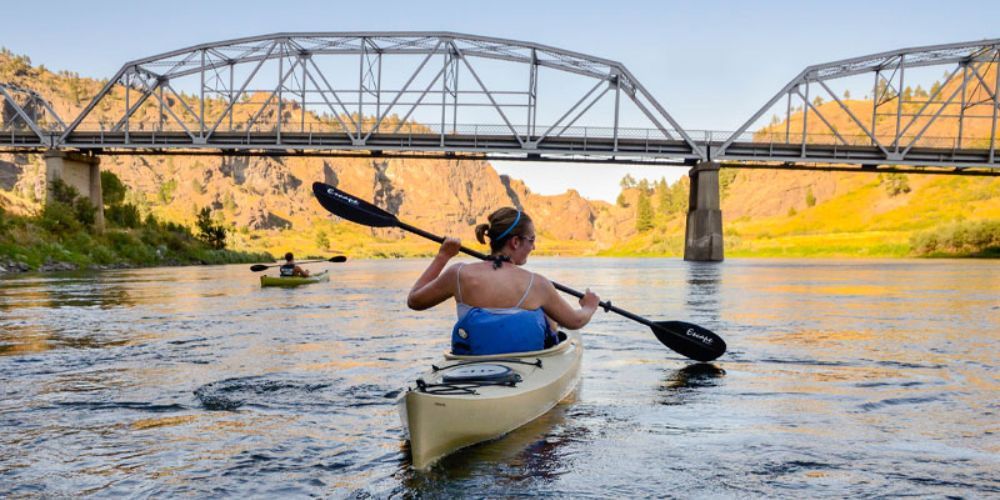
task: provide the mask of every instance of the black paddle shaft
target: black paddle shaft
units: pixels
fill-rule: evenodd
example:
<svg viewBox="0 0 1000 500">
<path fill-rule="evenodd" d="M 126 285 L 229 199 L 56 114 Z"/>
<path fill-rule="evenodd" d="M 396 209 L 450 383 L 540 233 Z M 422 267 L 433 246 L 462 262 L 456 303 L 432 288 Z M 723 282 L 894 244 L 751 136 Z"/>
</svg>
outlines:
<svg viewBox="0 0 1000 500">
<path fill-rule="evenodd" d="M 722 338 L 709 330 L 694 324 L 677 321 L 655 322 L 614 306 L 608 301 L 603 301 L 598 304 L 606 311 L 614 312 L 629 319 L 649 326 L 658 339 L 666 346 L 683 355 L 699 361 L 712 361 L 726 352 L 726 344 Z M 314 193 L 322 206 L 335 215 L 359 224 L 371 227 L 396 227 L 442 244 L 446 238 L 425 231 L 398 220 L 396 216 L 370 203 L 323 183 L 315 182 L 313 186 Z M 585 294 L 552 281 L 554 288 L 581 299 Z M 459 251 L 482 260 L 489 260 L 490 256 L 462 246 Z"/>
<path fill-rule="evenodd" d="M 320 260 L 310 260 L 298 262 L 295 264 L 304 264 L 326 262 L 332 262 L 337 263 L 346 262 L 347 259 L 346 256 L 341 255 L 339 256 L 335 256 L 328 259 Z M 268 265 L 262 264 L 257 264 L 250 267 L 251 271 L 256 272 L 262 271 L 274 267 L 279 267 L 285 264 L 278 263 L 280 264 L 272 264 Z"/>
</svg>

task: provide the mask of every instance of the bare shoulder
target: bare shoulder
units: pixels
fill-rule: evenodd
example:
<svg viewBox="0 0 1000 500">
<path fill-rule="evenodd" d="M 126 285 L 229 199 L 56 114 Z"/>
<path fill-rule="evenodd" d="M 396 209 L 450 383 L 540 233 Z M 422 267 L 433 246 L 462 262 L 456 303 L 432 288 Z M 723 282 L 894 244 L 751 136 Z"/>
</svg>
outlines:
<svg viewBox="0 0 1000 500">
<path fill-rule="evenodd" d="M 458 273 L 458 269 L 464 264 L 460 262 L 449 264 L 441 274 L 441 276 L 449 276 L 454 277 Z"/>
<path fill-rule="evenodd" d="M 555 290 L 553 283 L 548 278 L 543 275 L 539 273 L 534 273 L 535 277 L 535 281 L 541 288 Z"/>
</svg>

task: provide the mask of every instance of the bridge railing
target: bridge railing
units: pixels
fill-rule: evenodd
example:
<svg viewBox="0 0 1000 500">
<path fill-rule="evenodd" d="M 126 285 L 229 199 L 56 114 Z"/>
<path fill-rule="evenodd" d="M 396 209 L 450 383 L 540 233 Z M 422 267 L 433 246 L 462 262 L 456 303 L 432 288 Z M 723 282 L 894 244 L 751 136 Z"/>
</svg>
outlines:
<svg viewBox="0 0 1000 500">
<path fill-rule="evenodd" d="M 375 133 L 398 135 L 434 135 L 484 137 L 511 136 L 513 131 L 521 137 L 538 137 L 549 128 L 545 125 L 530 127 L 525 125 L 481 124 L 464 124 L 452 125 L 409 123 L 400 125 L 383 123 Z M 558 127 L 545 137 L 556 138 L 635 139 L 654 141 L 664 141 L 663 131 L 656 128 L 589 126 L 574 126 L 570 127 Z M 127 127 L 117 127 L 112 121 L 84 121 L 77 128 L 77 133 L 101 133 L 109 137 L 117 137 L 126 132 L 189 132 L 195 136 L 199 136 L 198 121 L 177 122 L 152 122 L 144 121 L 130 122 Z M 335 121 L 312 120 L 303 122 L 281 122 L 280 133 L 335 134 L 357 133 L 357 128 L 348 128 Z M 218 134 L 244 133 L 259 134 L 275 134 L 279 132 L 278 123 L 271 121 L 259 120 L 247 128 L 235 123 L 232 129 L 221 129 L 214 132 Z M 361 127 L 361 133 L 373 132 L 374 122 L 364 122 Z M 676 134 L 676 130 L 668 128 L 668 132 Z"/>
<path fill-rule="evenodd" d="M 787 132 L 783 130 L 768 130 L 735 134 L 731 131 L 711 130 L 686 130 L 690 137 L 700 143 L 717 145 L 733 138 L 733 143 L 746 143 L 762 145 L 876 147 L 871 137 L 864 134 L 848 134 Z M 544 125 L 529 127 L 524 125 L 470 124 L 447 125 L 410 123 L 400 124 L 381 124 L 378 133 L 404 138 L 434 136 L 473 138 L 511 137 L 512 129 L 522 137 L 530 139 L 539 137 L 548 127 Z M 273 136 L 281 134 L 306 134 L 318 137 L 358 132 L 354 127 L 349 130 L 333 119 L 290 123 L 283 121 L 279 130 L 277 122 L 262 120 L 245 129 L 236 123 L 232 129 L 220 130 L 216 133 L 231 136 L 235 133 L 251 136 Z M 636 140 L 656 144 L 667 143 L 661 130 L 653 128 L 586 126 L 573 126 L 554 130 L 547 138 L 610 140 L 616 138 L 623 140 Z M 988 149 L 991 144 L 988 137 L 959 141 L 957 137 L 917 135 L 901 135 L 900 144 L 905 145 L 916 139 L 916 146 L 946 150 L 969 149 Z M 77 130 L 88 135 L 87 142 L 95 145 L 116 146 L 129 146 L 129 142 L 121 143 L 126 130 L 114 130 L 115 124 L 109 121 L 83 121 Z M 192 137 L 198 137 L 198 122 L 159 122 L 138 121 L 129 123 L 127 133 L 140 135 L 190 133 Z M 0 141 L 9 144 L 30 144 L 30 139 L 23 134 L 29 130 L 6 130 L 0 136 Z M 370 133 L 375 122 L 367 121 L 362 124 L 361 133 Z M 59 127 L 54 127 L 46 132 L 55 140 L 59 134 Z M 137 139 L 136 145 L 149 145 L 151 138 Z M 166 141 L 166 135 L 159 140 Z"/>
<path fill-rule="evenodd" d="M 859 147 L 878 147 L 868 134 L 826 133 L 812 132 L 804 134 L 800 132 L 770 131 L 764 131 L 735 133 L 730 131 L 688 131 L 697 140 L 701 139 L 710 144 L 718 144 L 731 139 L 736 143 L 747 143 L 800 146 L 837 145 Z M 915 147 L 956 150 L 961 149 L 990 149 L 990 137 L 964 138 L 961 142 L 957 136 L 932 136 L 912 134 L 906 134 L 898 138 L 900 148 L 913 143 Z M 892 145 L 893 137 L 883 138 L 882 144 Z"/>
<path fill-rule="evenodd" d="M 735 142 L 798 145 L 803 144 L 839 144 L 853 146 L 873 146 L 871 136 L 864 134 L 839 134 L 812 132 L 805 134 L 798 132 L 772 131 L 743 132 L 734 135 L 734 131 L 687 129 L 688 134 L 696 141 L 704 143 L 718 143 L 733 138 Z M 549 134 L 548 137 L 598 138 L 603 139 L 619 138 L 658 141 L 663 139 L 663 132 L 657 128 L 619 127 L 616 134 L 614 127 L 594 126 L 573 126 L 558 129 L 558 134 Z M 502 136 L 511 134 L 511 128 L 505 125 L 489 124 L 460 124 L 456 126 L 449 124 L 443 128 L 443 135 L 488 136 Z M 312 120 L 303 124 L 283 122 L 282 133 L 299 133 L 330 134 L 356 132 L 354 128 L 348 129 L 336 122 Z M 184 132 L 185 128 L 196 135 L 199 122 L 189 121 L 182 126 L 175 122 L 160 123 L 140 121 L 130 123 L 128 130 L 132 132 Z M 413 135 L 427 134 L 442 135 L 442 125 L 436 124 L 407 123 L 399 127 L 382 125 L 377 133 Z M 939 148 L 959 148 L 958 139 L 953 136 L 933 136 L 910 134 L 901 136 L 901 142 L 909 142 L 916 138 L 919 146 Z M 109 121 L 88 121 L 79 124 L 78 132 L 111 132 L 115 124 Z M 278 128 L 275 122 L 259 121 L 251 126 L 249 132 L 264 134 L 277 132 Z M 544 125 L 537 125 L 530 130 L 526 125 L 513 125 L 513 129 L 521 136 L 537 136 L 548 127 Z M 38 124 L 45 131 L 53 134 L 61 130 L 59 123 L 47 123 L 43 121 Z M 961 146 L 974 148 L 976 142 L 990 143 L 988 136 L 975 140 L 964 139 Z M 24 125 L 4 130 L 4 133 L 27 132 L 32 129 Z M 245 133 L 249 131 L 236 124 L 233 129 L 217 131 L 223 133 L 238 132 Z M 372 131 L 372 123 L 363 123 L 361 131 L 366 133 Z M 673 134 L 677 130 L 667 129 Z"/>
<path fill-rule="evenodd" d="M 762 145 L 803 146 L 830 146 L 875 147 L 871 137 L 864 134 L 848 134 L 787 132 L 783 130 L 768 130 L 735 134 L 731 131 L 711 130 L 688 130 L 689 137 L 703 144 L 720 144 L 730 139 L 734 142 Z M 440 124 L 404 123 L 397 128 L 383 123 L 378 133 L 406 138 L 431 135 L 477 139 L 511 136 L 511 128 L 504 125 L 488 124 L 472 124 L 446 125 L 443 130 Z M 664 141 L 662 131 L 654 128 L 620 127 L 616 131 L 613 127 L 591 126 L 574 126 L 556 130 L 547 137 L 554 138 L 609 140 L 616 137 L 623 140 L 638 140 L 658 145 Z M 959 141 L 957 137 L 918 136 L 914 134 L 901 136 L 900 144 L 908 144 L 916 138 L 916 147 L 950 150 L 967 149 L 988 149 L 991 145 L 988 137 Z M 115 124 L 109 121 L 83 121 L 77 130 L 88 135 L 86 143 L 107 147 L 131 145 L 122 141 L 123 130 L 113 131 Z M 338 122 L 312 120 L 302 123 L 282 122 L 281 133 L 306 134 L 320 136 L 354 133 L 356 129 L 347 130 Z M 128 132 L 143 135 L 160 133 L 171 134 L 191 132 L 196 138 L 198 122 L 159 122 L 137 121 L 129 124 Z M 39 144 L 38 135 L 22 121 L 12 121 L 0 129 L 0 144 L 15 146 L 30 146 Z M 223 130 L 218 133 L 230 135 L 234 133 L 262 136 L 271 136 L 279 134 L 277 123 L 260 120 L 247 130 L 237 125 L 231 130 Z M 62 132 L 62 125 L 58 122 L 40 120 L 37 124 L 46 144 L 55 144 Z M 549 127 L 542 125 L 535 126 L 532 131 L 526 125 L 514 125 L 513 129 L 524 138 L 536 138 Z M 362 133 L 371 132 L 373 121 L 362 124 Z M 151 139 L 143 138 L 133 145 L 149 145 Z M 154 135 L 152 141 L 167 144 L 165 135 L 157 140 Z"/>
</svg>

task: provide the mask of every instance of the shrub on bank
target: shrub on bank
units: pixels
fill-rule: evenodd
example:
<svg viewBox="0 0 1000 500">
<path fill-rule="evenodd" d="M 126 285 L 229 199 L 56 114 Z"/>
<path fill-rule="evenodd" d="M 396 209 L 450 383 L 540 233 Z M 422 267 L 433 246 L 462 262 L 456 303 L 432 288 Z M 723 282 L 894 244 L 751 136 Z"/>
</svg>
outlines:
<svg viewBox="0 0 1000 500">
<path fill-rule="evenodd" d="M 10 229 L 11 223 L 5 214 L 5 210 L 0 206 L 0 235 L 4 234 Z"/>
<path fill-rule="evenodd" d="M 108 206 L 105 211 L 105 217 L 106 221 L 117 226 L 125 228 L 136 228 L 141 225 L 142 219 L 137 206 L 131 203 L 122 203 L 124 204 Z"/>
<path fill-rule="evenodd" d="M 81 196 L 75 188 L 58 179 L 54 179 L 51 183 L 52 199 L 45 205 L 45 213 L 52 212 L 52 222 L 56 224 L 69 224 L 68 217 L 75 219 L 78 224 L 88 228 L 93 226 L 96 220 L 97 209 L 89 199 Z"/>
<path fill-rule="evenodd" d="M 959 256 L 1000 257 L 1000 221 L 989 220 L 985 221 L 958 222 L 915 234 L 911 238 L 911 246 L 915 254 L 923 256 Z"/>
<path fill-rule="evenodd" d="M 52 201 L 45 206 L 38 222 L 44 229 L 53 234 L 70 234 L 78 232 L 82 229 L 82 225 L 77 218 L 72 206 L 56 201 Z"/>
</svg>

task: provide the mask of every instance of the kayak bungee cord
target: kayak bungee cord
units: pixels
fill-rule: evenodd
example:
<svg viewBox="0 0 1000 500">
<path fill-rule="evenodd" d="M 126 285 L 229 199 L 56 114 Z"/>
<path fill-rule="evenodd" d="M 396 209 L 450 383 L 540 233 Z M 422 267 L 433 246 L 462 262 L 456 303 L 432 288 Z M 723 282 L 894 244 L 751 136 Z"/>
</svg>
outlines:
<svg viewBox="0 0 1000 500">
<path fill-rule="evenodd" d="M 479 392 L 475 390 L 476 388 L 496 386 L 497 387 L 516 387 L 516 384 L 522 381 L 520 375 L 514 373 L 512 379 L 508 381 L 500 381 L 496 382 L 482 381 L 476 382 L 474 381 L 450 384 L 446 383 L 427 384 L 423 379 L 416 379 L 417 391 L 429 394 L 442 395 L 456 395 L 460 394 L 479 395 Z"/>
<path fill-rule="evenodd" d="M 543 366 L 542 360 L 539 358 L 532 362 L 511 358 L 512 359 L 503 358 L 495 359 L 476 360 L 460 362 L 452 365 L 441 367 L 432 364 L 431 367 L 434 372 L 464 366 L 487 363 L 505 363 L 522 364 L 542 368 Z"/>
<path fill-rule="evenodd" d="M 432 374 L 450 370 L 458 373 L 449 373 L 442 375 L 442 383 L 428 383 L 422 378 L 416 379 L 417 390 L 424 393 L 442 395 L 452 395 L 459 394 L 478 395 L 476 388 L 491 386 L 514 387 L 523 380 L 522 376 L 510 368 L 496 363 L 517 364 L 542 368 L 542 359 L 536 358 L 534 362 L 511 358 L 492 359 L 465 361 L 442 367 L 432 364 Z"/>
</svg>

